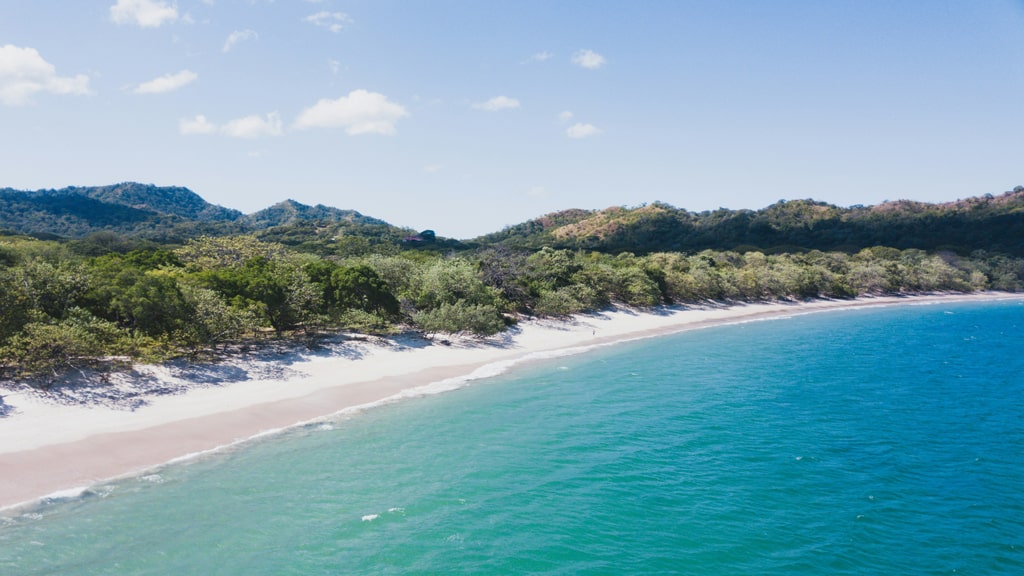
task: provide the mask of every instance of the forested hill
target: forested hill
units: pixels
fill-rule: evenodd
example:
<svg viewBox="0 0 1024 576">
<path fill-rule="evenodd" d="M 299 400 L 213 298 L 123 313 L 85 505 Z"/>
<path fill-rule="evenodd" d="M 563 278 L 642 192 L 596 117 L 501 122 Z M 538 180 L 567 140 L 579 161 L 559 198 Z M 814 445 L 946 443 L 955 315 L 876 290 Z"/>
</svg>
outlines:
<svg viewBox="0 0 1024 576">
<path fill-rule="evenodd" d="M 350 229 L 370 226 L 376 235 L 384 229 L 391 229 L 391 235 L 400 237 L 412 231 L 393 227 L 378 219 L 365 216 L 353 210 L 342 210 L 321 205 L 311 207 L 290 199 L 249 215 L 208 202 L 191 190 L 181 187 L 166 187 L 128 182 L 114 185 L 97 187 L 71 187 L 55 190 L 21 191 L 8 188 L 0 189 L 0 230 L 24 234 L 80 238 L 102 231 L 163 242 L 181 242 L 199 235 L 218 236 L 265 231 L 271 228 L 312 222 L 335 223 Z"/>
<path fill-rule="evenodd" d="M 903 200 L 870 206 L 840 207 L 812 200 L 781 201 L 761 210 L 720 210 L 697 213 L 660 203 L 631 208 L 615 207 L 597 211 L 571 210 L 551 214 L 472 240 L 472 244 L 484 246 L 498 245 L 518 249 L 536 249 L 543 246 L 641 254 L 665 251 L 693 252 L 705 249 L 780 252 L 802 251 L 812 249 L 854 252 L 866 247 L 885 246 L 903 249 L 946 250 L 963 253 L 982 250 L 1024 255 L 1024 186 L 998 196 L 989 195 L 946 203 L 933 204 Z"/>
<path fill-rule="evenodd" d="M 970 253 L 979 250 L 1024 256 L 1024 186 L 1009 192 L 935 204 L 902 200 L 870 206 L 841 207 L 813 200 L 782 201 L 761 210 L 719 210 L 696 213 L 659 202 L 632 208 L 616 207 L 596 211 L 575 209 L 550 214 L 465 243 L 439 239 L 434 249 L 503 247 L 530 251 L 545 247 L 589 250 L 610 253 L 696 252 L 707 249 L 781 253 L 813 250 L 853 252 L 872 246 Z M 0 231 L 80 239 L 100 231 L 165 243 L 181 243 L 200 235 L 215 236 L 254 233 L 265 239 L 319 253 L 358 253 L 378 250 L 382 245 L 397 246 L 417 233 L 356 212 L 322 205 L 308 206 L 289 199 L 250 215 L 210 203 L 187 188 L 125 183 L 110 186 L 31 191 L 0 189 Z"/>
<path fill-rule="evenodd" d="M 128 183 L 97 187 L 74 187 L 52 192 L 56 196 L 77 194 L 109 204 L 119 205 L 166 215 L 173 215 L 187 220 L 206 221 L 234 221 L 243 218 L 242 212 L 209 203 L 193 191 L 183 187 L 160 187 L 150 184 Z"/>
</svg>

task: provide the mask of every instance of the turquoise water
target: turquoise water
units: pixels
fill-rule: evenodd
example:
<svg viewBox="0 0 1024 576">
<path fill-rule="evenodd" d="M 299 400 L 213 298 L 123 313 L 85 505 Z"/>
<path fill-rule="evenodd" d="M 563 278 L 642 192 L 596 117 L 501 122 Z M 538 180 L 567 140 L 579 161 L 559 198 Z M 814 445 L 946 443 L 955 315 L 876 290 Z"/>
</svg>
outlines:
<svg viewBox="0 0 1024 576">
<path fill-rule="evenodd" d="M 862 308 L 722 327 L 616 346 L 536 364 L 445 394 L 405 401 L 325 425 L 315 425 L 143 477 L 97 487 L 82 498 L 48 504 L 0 521 L 0 574 L 281 574 L 534 573 L 557 574 L 1024 574 L 1024 302 Z"/>
</svg>

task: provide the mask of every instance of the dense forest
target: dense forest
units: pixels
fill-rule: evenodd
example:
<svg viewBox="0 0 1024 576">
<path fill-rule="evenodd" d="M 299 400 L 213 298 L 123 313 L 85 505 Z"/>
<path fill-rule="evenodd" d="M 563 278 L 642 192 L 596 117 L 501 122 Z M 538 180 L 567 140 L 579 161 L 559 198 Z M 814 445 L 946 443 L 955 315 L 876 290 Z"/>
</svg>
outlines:
<svg viewBox="0 0 1024 576">
<path fill-rule="evenodd" d="M 494 334 L 527 316 L 563 316 L 616 304 L 645 307 L 668 304 L 822 298 L 945 291 L 1021 290 L 1024 274 L 1021 249 L 1024 190 L 938 205 L 901 202 L 845 209 L 810 201 L 781 202 L 761 211 L 719 211 L 695 214 L 660 203 L 634 208 L 560 212 L 474 240 L 459 241 L 397 227 L 355 212 L 288 201 L 249 216 L 209 204 L 187 189 L 123 184 L 110 187 L 31 192 L 0 190 L 0 260 L 0 378 L 37 376 L 42 385 L 69 369 L 117 367 L 135 361 L 158 361 L 179 356 L 210 357 L 233 345 L 281 337 L 311 337 L 341 330 L 386 334 L 411 329 L 429 333 Z"/>
</svg>

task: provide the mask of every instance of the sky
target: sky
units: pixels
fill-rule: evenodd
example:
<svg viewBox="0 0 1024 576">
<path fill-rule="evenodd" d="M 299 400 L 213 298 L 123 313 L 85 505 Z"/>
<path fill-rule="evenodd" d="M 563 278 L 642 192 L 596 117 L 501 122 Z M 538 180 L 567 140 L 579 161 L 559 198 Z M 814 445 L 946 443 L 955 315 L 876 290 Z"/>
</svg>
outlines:
<svg viewBox="0 0 1024 576">
<path fill-rule="evenodd" d="M 597 209 L 661 201 L 690 210 L 761 208 L 783 199 L 811 198 L 843 206 L 903 199 L 940 202 L 1010 190 L 1024 181 L 1024 0 L 620 0 L 64 0 L 0 0 L 0 186 L 27 190 L 137 182 L 187 187 L 211 202 L 250 213 L 287 199 L 354 210 L 398 225 L 466 239 L 565 208 Z"/>
</svg>

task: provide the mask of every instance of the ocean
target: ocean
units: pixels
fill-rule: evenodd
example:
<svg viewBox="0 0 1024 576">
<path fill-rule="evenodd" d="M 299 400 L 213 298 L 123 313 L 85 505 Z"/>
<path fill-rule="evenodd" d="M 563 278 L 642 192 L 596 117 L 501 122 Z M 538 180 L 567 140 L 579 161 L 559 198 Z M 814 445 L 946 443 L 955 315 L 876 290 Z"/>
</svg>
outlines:
<svg viewBox="0 0 1024 576">
<path fill-rule="evenodd" d="M 222 575 L 302 574 L 1024 574 L 1024 301 L 865 307 L 729 325 L 621 344 L 528 364 L 444 394 L 415 398 L 303 427 L 133 478 L 96 486 L 80 496 L 52 501 L 0 517 L 0 574 L 187 574 Z"/>
</svg>

